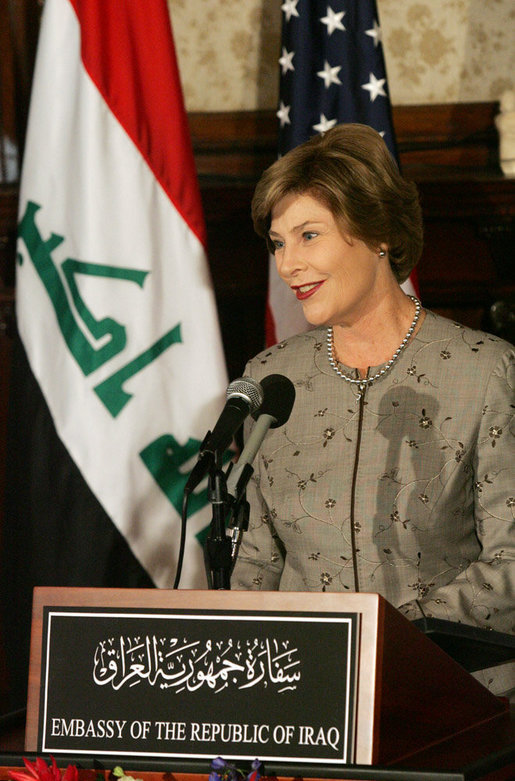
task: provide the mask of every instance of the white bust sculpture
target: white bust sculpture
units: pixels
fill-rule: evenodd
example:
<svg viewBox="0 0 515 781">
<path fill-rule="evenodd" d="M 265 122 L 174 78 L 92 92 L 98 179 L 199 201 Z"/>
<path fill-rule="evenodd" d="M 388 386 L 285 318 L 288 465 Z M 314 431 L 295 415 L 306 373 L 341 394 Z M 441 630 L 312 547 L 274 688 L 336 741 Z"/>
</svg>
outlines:
<svg viewBox="0 0 515 781">
<path fill-rule="evenodd" d="M 499 133 L 500 145 L 500 166 L 505 176 L 510 177 L 515 177 L 515 90 L 507 90 L 502 95 L 500 99 L 500 112 L 495 119 L 495 123 Z"/>
</svg>

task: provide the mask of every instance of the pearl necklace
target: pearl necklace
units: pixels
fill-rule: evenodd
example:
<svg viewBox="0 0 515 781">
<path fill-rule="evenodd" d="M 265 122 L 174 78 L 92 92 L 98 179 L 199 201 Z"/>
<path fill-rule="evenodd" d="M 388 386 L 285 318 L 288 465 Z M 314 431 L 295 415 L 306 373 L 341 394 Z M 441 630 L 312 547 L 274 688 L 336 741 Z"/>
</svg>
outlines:
<svg viewBox="0 0 515 781">
<path fill-rule="evenodd" d="M 412 322 L 404 338 L 392 357 L 374 376 L 363 378 L 354 378 L 350 377 L 339 369 L 337 365 L 337 361 L 334 355 L 334 340 L 333 327 L 329 326 L 327 330 L 327 347 L 329 363 L 337 375 L 349 383 L 357 387 L 358 390 L 357 401 L 359 401 L 368 386 L 388 372 L 408 343 L 414 331 L 419 319 L 421 311 L 421 306 L 420 301 L 415 297 L 409 294 L 409 298 L 415 303 L 415 314 Z"/>
</svg>

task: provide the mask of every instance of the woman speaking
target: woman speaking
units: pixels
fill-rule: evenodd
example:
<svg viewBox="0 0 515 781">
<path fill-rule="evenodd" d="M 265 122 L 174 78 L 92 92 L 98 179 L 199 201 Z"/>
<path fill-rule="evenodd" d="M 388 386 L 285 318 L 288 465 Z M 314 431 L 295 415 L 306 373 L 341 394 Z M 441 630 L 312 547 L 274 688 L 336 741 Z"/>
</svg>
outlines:
<svg viewBox="0 0 515 781">
<path fill-rule="evenodd" d="M 405 294 L 400 286 L 417 263 L 422 249 L 422 221 L 416 186 L 402 178 L 380 135 L 365 125 L 340 125 L 289 152 L 264 172 L 251 203 L 254 225 L 274 255 L 279 275 L 301 303 L 311 331 L 288 339 L 250 360 L 245 373 L 259 381 L 271 372 L 285 374 L 295 385 L 296 401 L 288 423 L 268 433 L 257 457 L 247 496 L 251 509 L 249 530 L 244 536 L 232 579 L 232 589 L 378 592 L 410 619 L 432 616 L 505 632 L 514 631 L 515 401 L 515 350 L 507 341 L 462 326 L 423 309 L 418 300 Z M 515 684 L 507 670 L 496 685 L 506 693 Z"/>
</svg>

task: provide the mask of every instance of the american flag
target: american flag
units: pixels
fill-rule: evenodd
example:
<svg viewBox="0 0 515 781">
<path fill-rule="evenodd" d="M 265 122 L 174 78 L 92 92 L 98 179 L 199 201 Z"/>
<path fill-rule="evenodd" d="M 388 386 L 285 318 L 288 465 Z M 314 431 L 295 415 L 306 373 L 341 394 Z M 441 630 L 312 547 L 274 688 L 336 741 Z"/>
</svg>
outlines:
<svg viewBox="0 0 515 781">
<path fill-rule="evenodd" d="M 382 134 L 391 152 L 396 154 L 380 29 L 375 0 L 287 0 L 282 4 L 283 20 L 280 64 L 280 105 L 277 114 L 280 123 L 279 152 L 283 154 L 317 133 L 326 131 L 338 123 L 357 122 L 368 124 Z"/>
<path fill-rule="evenodd" d="M 280 91 L 277 115 L 279 122 L 279 154 L 283 154 L 317 133 L 325 132 L 338 123 L 357 122 L 369 125 L 380 132 L 392 154 L 397 157 L 378 14 L 375 0 L 286 0 L 281 6 L 283 17 L 280 64 Z M 296 300 L 292 301 L 289 292 L 279 280 L 271 258 L 267 328 L 267 344 L 274 343 L 308 327 Z"/>
</svg>

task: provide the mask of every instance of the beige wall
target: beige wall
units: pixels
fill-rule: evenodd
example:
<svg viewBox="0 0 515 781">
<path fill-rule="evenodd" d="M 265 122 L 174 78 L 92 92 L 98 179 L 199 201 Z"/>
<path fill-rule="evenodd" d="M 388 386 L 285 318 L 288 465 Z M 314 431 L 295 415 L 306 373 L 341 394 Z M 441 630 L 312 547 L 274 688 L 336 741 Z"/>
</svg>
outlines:
<svg viewBox="0 0 515 781">
<path fill-rule="evenodd" d="M 515 0 L 378 0 L 378 4 L 391 97 L 393 105 L 406 105 L 497 100 L 506 88 L 515 88 Z M 187 107 L 188 111 L 231 111 L 275 108 L 277 102 L 281 16 L 281 0 L 168 0 Z"/>
</svg>

